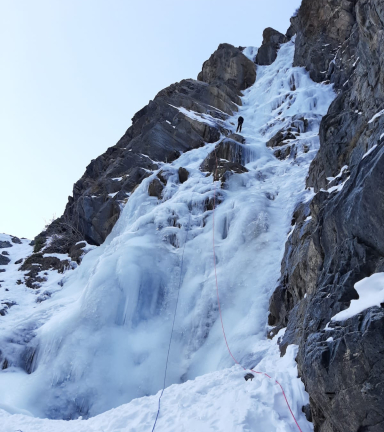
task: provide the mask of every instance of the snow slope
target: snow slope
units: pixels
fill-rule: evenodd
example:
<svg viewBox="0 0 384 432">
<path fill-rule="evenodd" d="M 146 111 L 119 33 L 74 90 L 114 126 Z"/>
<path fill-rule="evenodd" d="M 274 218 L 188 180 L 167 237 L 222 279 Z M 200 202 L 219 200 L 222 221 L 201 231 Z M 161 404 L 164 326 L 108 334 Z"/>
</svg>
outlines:
<svg viewBox="0 0 384 432">
<path fill-rule="evenodd" d="M 138 406 L 143 419 L 139 426 L 105 426 L 105 430 L 142 430 L 142 422 L 151 423 L 157 407 L 153 398 L 134 399 L 155 394 L 161 387 L 180 274 L 181 250 L 185 242 L 185 254 L 179 302 L 167 376 L 167 386 L 204 376 L 195 381 L 172 387 L 163 395 L 172 394 L 164 414 L 173 413 L 170 418 L 179 418 L 179 430 L 221 430 L 222 410 L 214 404 L 238 402 L 228 416 L 235 425 L 227 430 L 251 430 L 252 426 L 261 422 L 264 403 L 271 412 L 265 430 L 292 430 L 284 423 L 287 407 L 281 408 L 281 397 L 273 384 L 257 379 L 247 387 L 247 399 L 230 394 L 230 389 L 244 393 L 244 381 L 239 369 L 223 370 L 233 365 L 223 340 L 215 291 L 212 249 L 212 211 L 206 209 L 206 202 L 213 198 L 214 188 L 212 178 L 199 170 L 199 166 L 216 144 L 207 145 L 184 154 L 172 164 L 165 164 L 162 168 L 168 180 L 162 201 L 148 196 L 147 189 L 156 173 L 144 181 L 131 196 L 115 227 L 103 245 L 87 254 L 79 268 L 66 275 L 62 289 L 23 319 L 13 321 L 10 313 L 7 318 L 10 325 L 1 328 L 1 334 L 11 339 L 21 328 L 33 328 L 31 365 L 32 373 L 28 375 L 19 367 L 13 366 L 0 373 L 0 386 L 11 390 L 0 395 L 0 403 L 26 410 L 37 416 L 70 419 L 79 416 L 93 416 L 133 400 L 130 404 L 87 421 L 89 425 L 96 425 L 97 420 L 120 416 L 128 422 Z M 335 96 L 330 86 L 313 83 L 304 68 L 292 68 L 294 41 L 282 46 L 275 62 L 270 66 L 258 67 L 256 84 L 244 92 L 243 105 L 236 116 L 225 121 L 226 128 L 233 130 L 238 114 L 245 118 L 242 135 L 246 138 L 243 162 L 250 172 L 232 176 L 220 193 L 221 204 L 215 210 L 216 259 L 223 317 L 228 340 L 233 353 L 246 369 L 261 363 L 267 373 L 284 374 L 285 361 L 291 362 L 282 383 L 290 395 L 297 415 L 305 399 L 302 384 L 297 383 L 298 391 L 292 390 L 296 369 L 291 360 L 279 360 L 276 344 L 266 340 L 268 301 L 280 275 L 280 265 L 294 207 L 298 201 L 311 198 L 305 188 L 305 176 L 319 145 L 318 133 L 320 121 Z M 287 159 L 279 161 L 264 144 L 280 130 L 289 127 L 294 119 L 307 119 L 307 128 L 286 144 L 294 147 Z M 183 397 L 191 416 L 213 416 L 212 425 L 207 421 L 197 422 L 194 427 L 182 423 L 181 414 L 172 402 Z M 189 180 L 182 184 L 178 182 L 177 169 L 182 166 L 190 172 Z M 204 398 L 196 395 L 200 390 L 208 393 L 213 412 L 203 410 Z M 185 112 L 197 121 L 216 123 L 216 119 Z M 82 430 L 83 422 L 71 422 L 73 431 Z M 259 387 L 264 389 L 257 401 L 252 395 Z M 13 418 L 3 414 L 12 427 L 16 425 Z M 44 429 L 42 421 L 35 419 L 32 423 Z"/>
<path fill-rule="evenodd" d="M 257 375 L 252 381 L 244 381 L 244 370 L 237 366 L 211 373 L 179 385 L 173 385 L 167 388 L 162 399 L 162 407 L 155 431 L 162 432 L 228 431 L 235 432 L 248 432 L 258 430 L 265 432 L 293 432 L 298 430 L 289 412 L 278 386 L 265 377 Z M 69 421 L 33 418 L 24 414 L 11 415 L 0 408 L 0 421 L 2 432 L 12 432 L 19 430 L 26 432 L 144 432 L 152 430 L 158 403 L 158 395 L 136 399 L 129 403 L 87 420 L 80 419 Z M 296 365 L 294 359 L 297 349 L 290 345 L 284 358 L 280 358 L 276 342 L 264 341 L 264 348 L 268 348 L 268 353 L 258 366 L 272 368 L 271 373 L 277 376 L 280 381 L 285 382 L 288 389 L 287 396 L 295 402 L 292 408 L 296 416 L 300 416 L 301 407 L 308 402 L 308 396 L 305 392 L 301 380 L 295 375 Z M 308 432 L 314 429 L 301 413 L 299 424 L 303 432 Z"/>
</svg>

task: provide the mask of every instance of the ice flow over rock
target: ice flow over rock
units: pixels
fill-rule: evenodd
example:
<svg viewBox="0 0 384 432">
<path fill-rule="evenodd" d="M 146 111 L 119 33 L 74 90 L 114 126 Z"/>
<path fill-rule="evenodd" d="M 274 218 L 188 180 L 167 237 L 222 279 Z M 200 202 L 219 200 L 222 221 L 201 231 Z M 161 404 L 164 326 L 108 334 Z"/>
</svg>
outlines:
<svg viewBox="0 0 384 432">
<path fill-rule="evenodd" d="M 158 172 L 144 180 L 131 196 L 116 225 L 104 244 L 87 254 L 81 266 L 66 278 L 62 293 L 46 312 L 46 322 L 37 331 L 33 343 L 32 374 L 12 369 L 0 378 L 9 385 L 16 381 L 27 389 L 22 396 L 16 394 L 1 402 L 19 406 L 38 416 L 71 419 L 80 415 L 93 416 L 139 397 L 155 394 L 161 387 L 180 274 L 181 247 L 186 243 L 179 304 L 168 369 L 167 386 L 230 367 L 232 363 L 223 340 L 215 291 L 212 248 L 212 201 L 214 190 L 213 177 L 199 170 L 203 161 L 225 137 L 218 142 L 189 151 L 170 164 L 162 164 L 162 177 L 167 180 L 160 199 L 148 195 L 148 188 Z M 242 153 L 242 163 L 249 171 L 231 176 L 222 185 L 217 181 L 218 201 L 215 211 L 216 260 L 224 324 L 231 349 L 241 364 L 248 368 L 259 364 L 271 345 L 266 344 L 268 302 L 277 282 L 286 239 L 291 229 L 291 216 L 296 203 L 311 193 L 304 188 L 309 166 L 317 151 L 319 125 L 334 97 L 333 87 L 313 82 L 304 68 L 293 67 L 294 41 L 282 45 L 274 64 L 267 66 L 258 66 L 256 83 L 245 91 L 238 114 L 220 124 L 233 133 L 237 115 L 244 116 Z M 215 123 L 218 119 L 184 110 L 184 114 L 197 121 Z M 178 171 L 181 166 L 189 172 L 188 179 L 180 184 Z M 284 133 L 288 134 L 269 148 L 265 143 Z"/>
</svg>

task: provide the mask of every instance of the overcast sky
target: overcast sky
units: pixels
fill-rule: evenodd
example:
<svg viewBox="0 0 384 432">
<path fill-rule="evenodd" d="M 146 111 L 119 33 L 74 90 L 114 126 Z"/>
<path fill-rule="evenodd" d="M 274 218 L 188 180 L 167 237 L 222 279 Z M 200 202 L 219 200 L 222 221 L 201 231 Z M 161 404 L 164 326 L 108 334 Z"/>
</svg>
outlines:
<svg viewBox="0 0 384 432">
<path fill-rule="evenodd" d="M 289 19 L 301 0 L 189 0 L 0 0 L 0 44 L 1 56 L 0 79 L 0 174 L 0 232 L 32 238 L 40 232 L 49 220 L 62 214 L 74 183 L 82 176 L 89 162 L 117 142 L 131 124 L 131 117 L 163 88 L 184 78 L 196 78 L 202 64 L 220 44 L 225 42 L 238 46 L 260 46 L 263 28 L 272 27 L 285 33 L 289 25 Z"/>
</svg>

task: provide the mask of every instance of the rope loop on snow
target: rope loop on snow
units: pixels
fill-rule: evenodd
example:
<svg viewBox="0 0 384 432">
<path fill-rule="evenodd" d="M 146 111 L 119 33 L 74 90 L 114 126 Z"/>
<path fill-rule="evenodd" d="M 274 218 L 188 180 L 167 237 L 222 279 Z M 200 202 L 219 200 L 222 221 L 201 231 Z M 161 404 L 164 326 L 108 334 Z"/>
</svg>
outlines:
<svg viewBox="0 0 384 432">
<path fill-rule="evenodd" d="M 219 312 L 221 323 L 222 331 L 228 352 L 236 364 L 240 366 L 245 370 L 248 370 L 242 366 L 237 360 L 232 353 L 229 346 L 226 335 L 224 326 L 220 301 L 218 284 L 217 271 L 216 261 L 215 246 L 215 218 L 216 196 L 216 182 L 215 180 L 217 177 L 218 161 L 215 147 L 214 151 L 215 155 L 216 165 L 215 171 L 213 179 L 214 183 L 213 211 L 212 235 L 213 245 L 213 254 L 214 268 L 216 287 L 217 300 L 218 304 Z M 288 408 L 295 423 L 299 431 L 302 432 L 302 431 L 293 413 L 287 398 L 284 390 L 281 384 L 275 379 L 275 383 L 280 386 L 283 395 Z M 263 375 L 269 378 L 269 380 L 273 378 L 266 373 L 257 371 L 250 369 L 254 373 Z"/>
<path fill-rule="evenodd" d="M 182 281 L 182 277 L 184 260 L 184 253 L 190 227 L 191 214 L 189 213 L 188 223 L 187 225 L 185 239 L 182 254 L 180 266 L 180 274 L 176 301 L 173 319 L 171 333 L 169 342 L 165 367 L 163 383 L 163 387 L 158 401 L 158 408 L 154 424 L 152 430 L 154 432 L 156 426 L 160 411 L 161 407 L 161 399 L 163 395 L 165 388 L 166 379 L 170 352 L 172 341 L 178 305 L 180 289 Z"/>
</svg>

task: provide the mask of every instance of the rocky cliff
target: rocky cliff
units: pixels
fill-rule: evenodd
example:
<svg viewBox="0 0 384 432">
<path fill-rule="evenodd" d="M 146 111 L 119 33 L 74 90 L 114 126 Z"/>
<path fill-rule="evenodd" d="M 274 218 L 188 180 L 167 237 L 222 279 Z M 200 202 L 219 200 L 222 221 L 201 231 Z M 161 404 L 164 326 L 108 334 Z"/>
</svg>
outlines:
<svg viewBox="0 0 384 432">
<path fill-rule="evenodd" d="M 42 264 L 43 257 L 40 252 L 69 254 L 72 259 L 79 262 L 82 250 L 86 243 L 78 243 L 84 240 L 92 245 L 99 245 L 103 243 L 118 219 L 122 209 L 137 186 L 164 163 L 173 161 L 183 153 L 200 146 L 218 141 L 221 134 L 228 135 L 230 131 L 220 126 L 220 120 L 224 120 L 237 111 L 237 106 L 241 105 L 240 92 L 252 85 L 256 80 L 255 65 L 239 49 L 227 44 L 221 44 L 209 60 L 205 62 L 197 80 L 187 79 L 172 85 L 159 92 L 149 104 L 136 113 L 132 120 L 132 125 L 115 145 L 88 165 L 84 174 L 73 186 L 73 195 L 69 197 L 63 216 L 55 220 L 41 233 L 34 240 L 35 247 L 34 252 L 22 269 L 29 270 L 36 264 Z M 181 112 L 180 108 L 193 111 L 201 116 L 207 115 L 219 120 L 214 126 L 194 120 Z M 162 191 L 160 181 L 150 187 L 150 193 L 156 196 Z M 33 272 L 26 280 L 30 287 L 39 285 Z M 52 268 L 52 264 L 45 261 L 44 265 Z"/>
<path fill-rule="evenodd" d="M 197 81 L 189 78 L 160 91 L 153 101 L 136 113 L 132 120 L 132 125 L 116 145 L 110 148 L 102 155 L 91 162 L 82 178 L 74 185 L 73 196 L 69 198 L 63 217 L 80 232 L 89 243 L 98 245 L 102 243 L 111 230 L 119 215 L 122 207 L 139 183 L 163 163 L 172 161 L 182 153 L 201 146 L 206 142 L 210 143 L 218 141 L 220 137 L 220 131 L 213 127 L 194 121 L 180 112 L 179 107 L 224 119 L 237 110 L 237 105 L 241 105 L 240 91 L 255 83 L 255 69 L 251 61 L 243 55 L 241 51 L 228 44 L 222 44 L 204 65 Z"/>
<path fill-rule="evenodd" d="M 384 148 L 384 68 L 384 3 L 379 0 L 304 0 L 297 16 L 292 19 L 291 33 L 296 33 L 295 65 L 306 67 L 313 79 L 319 82 L 326 81 L 333 83 L 338 95 L 321 123 L 320 136 L 321 147 L 310 168 L 307 185 L 315 191 L 311 202 L 299 204 L 293 216 L 294 231 L 287 242 L 280 283 L 271 300 L 269 322 L 276 329 L 288 326 L 281 347 L 283 352 L 288 344 L 296 343 L 300 345 L 297 361 L 302 378 L 310 395 L 315 432 L 384 431 L 384 356 L 384 309 L 379 307 L 372 307 L 345 321 L 337 322 L 331 320 L 338 312 L 349 307 L 351 300 L 359 297 L 353 284 L 384 269 Z"/>
<path fill-rule="evenodd" d="M 292 218 L 292 227 L 281 266 L 281 277 L 270 303 L 269 325 L 271 336 L 286 327 L 280 346 L 283 355 L 289 344 L 299 344 L 297 360 L 300 375 L 310 395 L 310 407 L 305 408 L 308 418 L 312 418 L 316 432 L 376 432 L 384 430 L 384 356 L 384 311 L 382 307 L 372 307 L 345 321 L 332 321 L 332 317 L 349 307 L 351 300 L 359 297 L 353 285 L 364 278 L 384 270 L 384 146 L 384 55 L 384 2 L 379 0 L 303 0 L 297 16 L 293 17 L 286 35 L 267 28 L 255 61 L 260 66 L 273 64 L 281 44 L 295 37 L 294 66 L 305 66 L 314 82 L 334 85 L 337 96 L 320 126 L 320 149 L 310 168 L 306 185 L 313 190 L 312 200 L 298 203 Z M 197 80 L 184 80 L 163 90 L 132 118 L 132 125 L 118 143 L 89 164 L 84 175 L 75 185 L 64 214 L 35 239 L 35 253 L 29 259 L 27 265 L 50 265 L 38 251 L 68 253 L 75 259 L 80 258 L 78 241 L 84 240 L 96 246 L 103 243 L 118 219 L 122 209 L 137 186 L 165 163 L 177 159 L 181 154 L 230 134 L 223 122 L 241 106 L 241 91 L 252 85 L 256 78 L 254 64 L 239 49 L 223 43 L 205 64 Z M 291 146 L 281 146 L 311 127 L 306 118 L 294 118 L 289 128 L 280 131 L 268 141 L 268 146 L 276 148 L 274 155 L 283 160 L 294 155 Z M 242 137 L 231 136 L 218 150 L 220 179 L 228 172 L 245 172 L 235 145 Z M 166 180 L 159 174 L 147 189 L 150 195 L 160 197 Z M 181 112 L 183 108 L 203 117 L 208 116 L 217 120 L 214 126 L 197 121 Z M 208 157 L 204 162 L 203 169 L 212 172 L 215 162 Z M 180 184 L 188 173 L 180 169 L 178 173 Z M 32 279 L 28 285 L 33 288 L 40 282 Z M 291 91 L 295 91 L 298 83 L 290 82 Z"/>
</svg>

